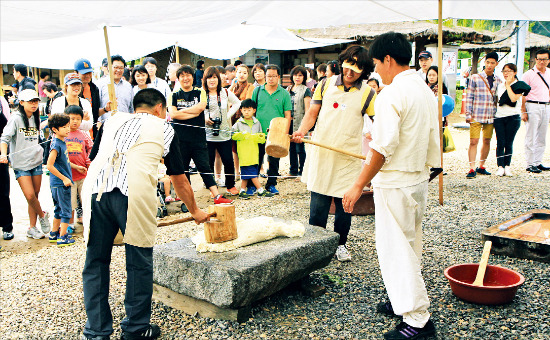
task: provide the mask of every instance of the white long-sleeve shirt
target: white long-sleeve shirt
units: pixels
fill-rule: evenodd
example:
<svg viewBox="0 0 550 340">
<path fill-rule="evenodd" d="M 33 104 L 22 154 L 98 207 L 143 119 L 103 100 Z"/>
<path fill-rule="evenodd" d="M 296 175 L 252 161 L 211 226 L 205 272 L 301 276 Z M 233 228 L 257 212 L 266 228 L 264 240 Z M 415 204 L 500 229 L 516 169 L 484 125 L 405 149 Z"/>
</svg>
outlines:
<svg viewBox="0 0 550 340">
<path fill-rule="evenodd" d="M 371 147 L 385 157 L 385 163 L 372 182 L 374 187 L 392 188 L 412 186 L 429 179 L 429 167 L 440 167 L 440 157 L 439 129 L 437 103 L 434 99 L 433 93 L 417 75 L 414 70 L 408 70 L 400 73 L 394 78 L 392 83 L 384 88 L 380 93 L 375 103 L 376 118 L 373 125 Z"/>
</svg>

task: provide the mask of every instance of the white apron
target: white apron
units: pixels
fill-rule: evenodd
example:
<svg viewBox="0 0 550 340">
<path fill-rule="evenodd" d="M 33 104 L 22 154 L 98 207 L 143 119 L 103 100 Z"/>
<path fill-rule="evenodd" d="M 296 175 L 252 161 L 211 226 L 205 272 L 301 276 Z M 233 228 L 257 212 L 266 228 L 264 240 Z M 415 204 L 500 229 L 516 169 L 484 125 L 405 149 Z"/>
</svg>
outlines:
<svg viewBox="0 0 550 340">
<path fill-rule="evenodd" d="M 362 96 L 369 87 L 363 82 L 360 90 L 352 92 L 345 92 L 338 89 L 334 84 L 332 79 L 323 97 L 321 109 L 319 113 L 312 140 L 321 143 L 346 150 L 361 155 L 362 145 L 362 139 L 363 117 L 361 113 L 362 105 Z M 346 155 L 320 147 L 308 145 L 307 154 L 302 180 L 306 184 L 308 190 L 324 195 L 341 198 L 358 177 L 361 171 L 362 164 L 360 159 Z M 339 107 L 334 107 L 337 102 Z"/>
<path fill-rule="evenodd" d="M 128 192 L 128 205 L 126 229 L 124 239 L 125 243 L 140 247 L 153 247 L 157 225 L 156 217 L 157 205 L 156 193 L 157 173 L 158 165 L 163 154 L 164 146 L 164 120 L 153 116 L 141 116 L 142 121 L 140 136 L 135 144 L 126 152 Z M 91 195 L 94 182 L 105 164 L 110 163 L 114 171 L 118 171 L 117 160 L 120 156 L 114 145 L 114 137 L 119 128 L 130 119 L 137 117 L 133 114 L 119 113 L 108 120 L 105 126 L 98 154 L 90 166 L 86 179 L 83 184 L 84 236 L 86 242 L 88 241 L 91 213 Z M 103 189 L 102 185 L 96 199 L 100 201 Z M 110 171 L 105 171 L 105 177 L 109 175 Z"/>
</svg>

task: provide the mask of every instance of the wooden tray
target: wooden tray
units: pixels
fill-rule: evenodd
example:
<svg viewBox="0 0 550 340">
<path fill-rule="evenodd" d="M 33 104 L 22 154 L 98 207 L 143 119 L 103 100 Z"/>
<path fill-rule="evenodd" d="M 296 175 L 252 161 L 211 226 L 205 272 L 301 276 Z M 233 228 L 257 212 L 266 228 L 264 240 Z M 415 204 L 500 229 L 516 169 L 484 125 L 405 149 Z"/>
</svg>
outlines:
<svg viewBox="0 0 550 340">
<path fill-rule="evenodd" d="M 489 240 L 493 242 L 491 252 L 495 254 L 540 261 L 550 263 L 550 210 L 532 210 L 524 214 L 495 226 L 488 228 L 482 232 L 482 238 L 483 242 Z"/>
</svg>

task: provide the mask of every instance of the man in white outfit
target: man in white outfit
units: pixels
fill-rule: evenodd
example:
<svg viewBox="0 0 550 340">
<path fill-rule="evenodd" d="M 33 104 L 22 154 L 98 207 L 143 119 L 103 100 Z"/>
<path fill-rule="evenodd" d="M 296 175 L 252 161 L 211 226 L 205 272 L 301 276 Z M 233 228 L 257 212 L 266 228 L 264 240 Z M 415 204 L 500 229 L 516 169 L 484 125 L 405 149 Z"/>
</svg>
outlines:
<svg viewBox="0 0 550 340">
<path fill-rule="evenodd" d="M 522 80 L 530 86 L 531 90 L 527 96 L 523 96 L 522 105 L 522 119 L 526 124 L 525 146 L 526 162 L 527 164 L 526 171 L 534 173 L 538 173 L 550 170 L 550 167 L 543 165 L 542 162 L 546 144 L 546 137 L 550 115 L 550 70 L 548 67 L 550 60 L 550 51 L 542 49 L 536 52 L 536 66 L 525 73 Z"/>
<path fill-rule="evenodd" d="M 390 301 L 378 304 L 377 310 L 382 313 L 402 316 L 403 320 L 395 329 L 384 334 L 385 339 L 416 339 L 435 335 L 435 327 L 430 319 L 428 295 L 421 271 L 422 233 L 422 221 L 427 201 L 429 168 L 440 166 L 439 128 L 437 107 L 431 91 L 408 65 L 412 56 L 411 47 L 405 36 L 399 33 L 389 32 L 378 37 L 371 46 L 369 52 L 376 66 L 375 70 L 387 86 L 380 93 L 375 105 L 376 118 L 373 124 L 371 149 L 367 155 L 366 163 L 354 185 L 343 196 L 343 207 L 346 212 L 351 212 L 363 189 L 367 183 L 372 182 L 374 192 L 375 210 L 376 246 L 383 279 Z"/>
</svg>

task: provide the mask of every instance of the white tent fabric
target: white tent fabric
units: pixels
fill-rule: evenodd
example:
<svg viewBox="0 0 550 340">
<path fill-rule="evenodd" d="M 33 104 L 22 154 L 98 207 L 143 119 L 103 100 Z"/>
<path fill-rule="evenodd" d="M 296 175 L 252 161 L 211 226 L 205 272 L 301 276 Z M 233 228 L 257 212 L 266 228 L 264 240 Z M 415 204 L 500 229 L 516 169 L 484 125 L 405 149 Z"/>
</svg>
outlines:
<svg viewBox="0 0 550 340">
<path fill-rule="evenodd" d="M 246 22 L 250 24 L 259 24 L 276 27 L 297 28 L 317 28 L 350 24 L 379 23 L 438 19 L 438 0 L 407 0 L 403 1 L 391 0 L 364 0 L 362 1 L 300 1 L 288 3 L 284 1 L 264 1 L 265 5 L 249 17 Z M 490 20 L 509 20 L 550 21 L 550 0 L 508 0 L 504 1 L 488 0 L 443 0 L 443 18 L 483 19 Z"/>
<path fill-rule="evenodd" d="M 186 0 L 182 1 L 0 1 L 0 16 L 1 22 L 0 41 L 42 40 L 78 34 L 96 30 L 104 25 L 125 27 L 149 32 L 173 34 L 195 34 L 222 30 L 242 23 L 285 28 L 308 28 L 327 27 L 333 25 L 437 19 L 438 0 L 415 0 L 293 1 L 207 1 Z M 511 20 L 550 20 L 550 0 L 443 0 L 443 18 L 457 18 Z"/>
<path fill-rule="evenodd" d="M 241 56 L 253 48 L 273 50 L 294 50 L 305 49 L 349 42 L 352 40 L 338 39 L 310 39 L 306 40 L 298 37 L 286 29 L 251 25 L 238 25 L 216 32 L 208 32 L 197 34 L 168 34 L 147 32 L 121 27 L 108 28 L 109 43 L 112 56 L 119 53 L 127 60 L 133 60 L 178 43 L 178 45 L 202 56 L 214 59 L 229 59 Z M 59 38 L 43 40 L 2 42 L 0 53 L 0 64 L 11 64 L 20 63 L 33 67 L 57 69 L 72 69 L 75 60 L 84 57 L 90 60 L 94 66 L 100 65 L 101 61 L 106 55 L 106 51 L 103 30 L 97 30 Z M 231 37 L 246 37 L 246 39 L 231 39 Z"/>
<path fill-rule="evenodd" d="M 25 63 L 30 66 L 50 68 L 72 68 L 72 62 L 78 58 L 86 56 L 95 64 L 105 55 L 102 29 L 103 25 L 109 25 L 111 53 L 121 53 L 126 59 L 134 59 L 172 45 L 177 41 L 179 45 L 203 56 L 218 59 L 226 59 L 242 55 L 252 48 L 279 50 L 305 49 L 345 41 L 304 41 L 291 33 L 285 28 L 303 28 L 326 27 L 333 25 L 437 19 L 438 0 L 404 0 L 308 1 L 206 1 L 186 0 L 181 1 L 0 1 L 0 63 Z M 509 0 L 505 1 L 483 0 L 443 0 L 443 18 L 462 18 L 512 20 L 541 20 L 550 21 L 550 0 Z"/>
<path fill-rule="evenodd" d="M 61 37 L 52 39 L 31 41 L 10 41 L 1 43 L 0 58 L 0 64 L 12 64 L 19 63 L 34 67 L 56 69 L 73 69 L 75 61 L 80 58 L 88 58 L 94 67 L 100 66 L 102 59 L 107 57 L 103 30 L 98 29 L 94 31 L 86 32 L 75 35 Z M 112 55 L 120 54 L 127 60 L 132 60 L 175 44 L 172 37 L 160 34 L 151 33 L 119 27 L 114 28 L 108 28 L 110 50 Z"/>
</svg>

